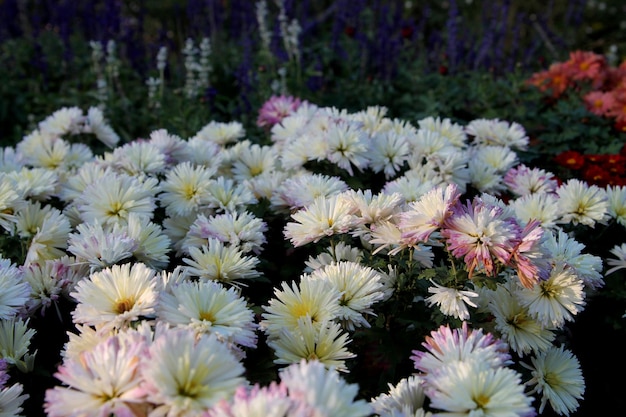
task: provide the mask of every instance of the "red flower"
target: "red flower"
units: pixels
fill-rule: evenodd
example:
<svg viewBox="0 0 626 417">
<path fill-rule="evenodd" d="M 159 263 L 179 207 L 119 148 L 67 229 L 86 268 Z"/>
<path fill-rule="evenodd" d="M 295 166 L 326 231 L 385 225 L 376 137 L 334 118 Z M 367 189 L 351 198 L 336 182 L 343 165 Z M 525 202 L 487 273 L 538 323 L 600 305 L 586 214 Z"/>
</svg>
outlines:
<svg viewBox="0 0 626 417">
<path fill-rule="evenodd" d="M 585 169 L 583 174 L 583 178 L 588 184 L 592 184 L 600 186 L 606 186 L 611 179 L 611 174 L 603 168 L 597 165 L 592 165 Z"/>
<path fill-rule="evenodd" d="M 554 158 L 555 162 L 560 165 L 567 168 L 576 170 L 582 168 L 585 162 L 584 156 L 580 153 L 576 151 L 566 151 L 561 153 Z"/>
</svg>

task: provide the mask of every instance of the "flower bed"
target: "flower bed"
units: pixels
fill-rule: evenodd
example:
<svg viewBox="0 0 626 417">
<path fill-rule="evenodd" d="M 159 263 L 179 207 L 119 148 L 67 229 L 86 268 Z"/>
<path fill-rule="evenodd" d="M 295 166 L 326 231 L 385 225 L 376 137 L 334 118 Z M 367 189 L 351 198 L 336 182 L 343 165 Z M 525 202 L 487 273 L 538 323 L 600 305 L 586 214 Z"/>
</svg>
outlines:
<svg viewBox="0 0 626 417">
<path fill-rule="evenodd" d="M 579 406 L 586 389 L 584 373 L 570 346 L 571 326 L 606 285 L 604 274 L 626 267 L 623 239 L 616 235 L 598 245 L 588 234 L 625 225 L 626 189 L 622 186 L 598 187 L 576 179 L 559 182 L 551 172 L 521 164 L 517 154 L 529 146 L 523 125 L 496 119 L 476 119 L 464 125 L 431 116 L 415 123 L 387 117 L 385 107 L 374 106 L 355 113 L 284 97 L 272 97 L 260 111 L 258 123 L 266 132 L 266 144 L 251 143 L 239 122 L 210 122 L 190 138 L 181 138 L 161 128 L 123 146 L 98 109 L 63 108 L 46 118 L 15 147 L 3 148 L 0 180 L 2 243 L 0 314 L 0 404 L 34 415 L 44 409 L 47 415 L 289 415 L 424 415 L 441 412 L 530 415 L 554 412 L 570 416 Z M 104 153 L 83 144 L 94 138 L 110 148 Z"/>
</svg>

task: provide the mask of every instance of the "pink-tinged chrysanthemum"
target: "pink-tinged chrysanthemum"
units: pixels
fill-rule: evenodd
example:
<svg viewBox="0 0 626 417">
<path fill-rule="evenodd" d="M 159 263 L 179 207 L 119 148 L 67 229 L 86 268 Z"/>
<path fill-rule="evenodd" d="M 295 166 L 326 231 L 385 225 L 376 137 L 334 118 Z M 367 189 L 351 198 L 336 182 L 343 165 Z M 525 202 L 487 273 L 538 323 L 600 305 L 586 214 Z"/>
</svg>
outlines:
<svg viewBox="0 0 626 417">
<path fill-rule="evenodd" d="M 238 387 L 233 397 L 230 401 L 222 400 L 215 406 L 208 411 L 207 417 L 284 417 L 292 415 L 296 410 L 303 411 L 297 406 L 300 405 L 289 397 L 285 385 L 272 382 L 269 386 L 260 387 L 257 383 L 252 387 L 242 385 Z"/>
<path fill-rule="evenodd" d="M 257 126 L 270 128 L 276 124 L 280 123 L 284 118 L 295 112 L 302 103 L 300 99 L 295 97 L 281 95 L 279 96 L 271 96 L 262 106 L 259 111 L 259 115 L 257 119 Z"/>
<path fill-rule="evenodd" d="M 314 202 L 305 208 L 294 213 L 292 217 L 295 222 L 288 222 L 284 230 L 285 237 L 287 237 L 295 247 L 302 246 L 311 242 L 315 243 L 324 237 L 339 234 L 346 233 L 356 226 L 357 220 L 355 216 L 351 213 L 352 207 L 346 199 L 336 196 L 316 198 Z"/>
<path fill-rule="evenodd" d="M 290 397 L 313 407 L 315 411 L 314 415 L 320 415 L 338 417 L 362 417 L 369 416 L 373 411 L 371 406 L 363 400 L 356 400 L 359 385 L 346 383 L 334 368 L 327 369 L 323 364 L 317 361 L 303 361 L 298 364 L 291 365 L 280 372 L 281 383 L 287 387 Z"/>
<path fill-rule="evenodd" d="M 453 214 L 452 207 L 457 203 L 460 196 L 458 188 L 455 184 L 451 184 L 446 187 L 437 187 L 426 193 L 417 201 L 409 203 L 409 209 L 399 215 L 400 219 L 398 225 L 402 233 L 402 238 L 414 242 L 426 242 L 430 238 L 431 234 L 441 228 L 447 218 Z"/>
<path fill-rule="evenodd" d="M 99 272 L 94 273 L 87 279 L 81 280 L 76 286 L 75 291 L 70 294 L 79 303 L 72 313 L 74 322 L 92 325 L 104 325 L 107 329 L 125 327 L 144 316 L 154 315 L 154 310 L 157 300 L 155 271 L 140 263 L 134 264 L 115 265 Z"/>
<path fill-rule="evenodd" d="M 554 177 L 554 175 L 544 170 L 537 168 L 530 168 L 522 164 L 508 170 L 503 179 L 510 191 L 518 196 L 523 196 L 531 194 L 553 193 L 556 189 L 558 184 Z"/>
<path fill-rule="evenodd" d="M 472 298 L 478 297 L 478 294 L 472 291 L 464 290 L 458 290 L 455 288 L 451 288 L 440 285 L 431 280 L 431 282 L 434 286 L 429 287 L 428 292 L 433 294 L 425 299 L 425 302 L 430 306 L 437 305 L 443 314 L 448 316 L 452 316 L 461 320 L 467 320 L 470 316 L 467 306 L 478 307 L 471 299 Z"/>
<path fill-rule="evenodd" d="M 539 414 L 544 411 L 545 405 L 549 402 L 552 408 L 557 414 L 568 416 L 577 409 L 585 391 L 585 383 L 578 359 L 566 348 L 553 346 L 549 349 L 540 353 L 535 357 L 531 359 L 532 365 L 522 363 L 523 366 L 531 370 L 532 378 L 527 384 L 534 387 L 532 393 L 542 394 Z"/>
<path fill-rule="evenodd" d="M 431 336 L 427 336 L 422 344 L 428 351 L 413 350 L 411 358 L 414 362 L 415 369 L 427 374 L 434 372 L 452 362 L 479 359 L 486 367 L 497 368 L 509 364 L 511 359 L 508 345 L 489 333 L 483 334 L 482 329 L 470 329 L 465 321 L 460 328 L 452 329 L 448 326 L 442 326 L 431 332 Z"/>
<path fill-rule="evenodd" d="M 518 237 L 519 227 L 511 221 L 503 217 L 503 208 L 486 203 L 479 199 L 474 199 L 473 203 L 469 202 L 464 206 L 458 206 L 453 215 L 446 219 L 441 235 L 445 238 L 448 250 L 457 258 L 463 258 L 471 278 L 475 269 L 493 276 L 497 271 L 497 262 L 508 264 L 514 246 Z"/>
<path fill-rule="evenodd" d="M 532 406 L 533 397 L 524 393 L 525 388 L 520 374 L 510 368 L 502 367 L 493 368 L 486 366 L 478 360 L 461 361 L 457 361 L 439 369 L 426 377 L 426 393 L 430 400 L 430 407 L 444 411 L 437 415 L 464 416 L 507 416 L 530 417 L 535 416 L 536 412 Z"/>
<path fill-rule="evenodd" d="M 225 344 L 212 335 L 198 335 L 190 329 L 169 329 L 156 336 L 146 356 L 142 359 L 142 374 L 144 381 L 143 387 L 146 391 L 148 401 L 156 405 L 153 416 L 199 416 L 221 400 L 231 397 L 235 391 L 244 381 L 244 368 Z"/>
<path fill-rule="evenodd" d="M 89 351 L 65 360 L 54 376 L 66 386 L 58 386 L 46 392 L 44 408 L 47 414 L 52 417 L 63 417 L 72 415 L 91 416 L 99 416 L 112 415 L 124 417 L 135 416 L 134 410 L 141 408 L 145 403 L 145 391 L 140 387 L 143 382 L 140 371 L 140 361 L 147 353 L 146 345 L 136 340 L 112 336 Z"/>
<path fill-rule="evenodd" d="M 528 222 L 521 232 L 517 241 L 511 252 L 510 265 L 516 269 L 519 280 L 522 285 L 527 288 L 531 288 L 539 281 L 547 278 L 549 274 L 547 262 L 541 249 L 541 241 L 544 229 L 541 226 L 540 221 L 533 221 Z"/>
</svg>

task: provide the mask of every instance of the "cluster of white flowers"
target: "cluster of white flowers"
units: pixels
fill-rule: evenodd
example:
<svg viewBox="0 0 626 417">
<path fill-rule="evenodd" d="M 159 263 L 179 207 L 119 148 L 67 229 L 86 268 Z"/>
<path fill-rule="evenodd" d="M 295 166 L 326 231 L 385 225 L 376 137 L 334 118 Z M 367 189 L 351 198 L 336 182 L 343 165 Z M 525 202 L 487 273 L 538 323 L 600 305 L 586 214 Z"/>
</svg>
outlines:
<svg viewBox="0 0 626 417">
<path fill-rule="evenodd" d="M 46 411 L 52 416 L 109 414 L 122 415 L 250 415 L 241 410 L 292 410 L 329 415 L 428 415 L 432 412 L 489 413 L 497 409 L 512 415 L 533 415 L 532 395 L 562 415 L 575 410 L 585 388 L 575 356 L 558 344 L 557 334 L 584 309 L 587 295 L 603 286 L 603 263 L 565 230 L 569 227 L 593 228 L 611 221 L 626 225 L 626 188 L 599 188 L 574 179 L 559 185 L 551 173 L 520 164 L 516 152 L 529 143 L 521 125 L 498 120 L 477 120 L 464 127 L 447 119 L 425 118 L 416 124 L 388 118 L 384 107 L 372 107 L 357 113 L 305 103 L 271 127 L 267 144 L 252 143 L 240 123 L 211 122 L 186 140 L 162 129 L 123 146 L 98 109 L 62 108 L 43 121 L 14 148 L 3 148 L 0 160 L 0 223 L 4 236 L 21 240 L 26 250 L 19 263 L 0 258 L 0 360 L 25 371 L 33 368 L 28 317 L 45 311 L 63 297 L 76 304 L 71 316 L 74 324 L 56 376 L 62 384 L 46 393 Z M 350 372 L 350 360 L 360 353 L 350 348 L 354 334 L 372 328 L 379 306 L 392 298 L 401 280 L 415 282 L 415 299 L 445 317 L 466 321 L 482 313 L 489 321 L 472 320 L 473 329 L 437 329 L 427 341 L 428 354 L 415 353 L 416 372 L 368 403 L 354 400 L 357 387 L 345 385 L 335 371 Z M 244 377 L 243 359 L 258 345 L 262 333 L 277 365 L 286 365 L 280 386 L 250 388 Z M 292 279 L 276 281 L 262 275 L 267 263 L 286 262 L 289 251 L 319 245 Z M 264 253 L 271 231 L 267 218 L 278 219 L 288 250 L 282 253 Z M 249 303 L 257 281 L 269 281 L 275 289 L 262 306 Z M 113 149 L 98 156 L 76 139 L 91 133 Z M 526 361 L 533 378 L 527 381 L 512 370 L 511 351 Z M 0 405 L 21 397 L 21 389 L 0 385 Z M 378 178 L 378 191 L 352 188 L 348 184 L 361 178 Z M 614 248 L 611 272 L 626 267 L 624 246 Z M 443 276 L 435 268 L 442 252 L 449 254 L 450 272 Z M 313 171 L 314 164 L 332 168 L 338 176 Z M 461 201 L 466 190 L 475 193 L 473 199 Z M 263 205 L 268 217 L 254 214 Z"/>
</svg>

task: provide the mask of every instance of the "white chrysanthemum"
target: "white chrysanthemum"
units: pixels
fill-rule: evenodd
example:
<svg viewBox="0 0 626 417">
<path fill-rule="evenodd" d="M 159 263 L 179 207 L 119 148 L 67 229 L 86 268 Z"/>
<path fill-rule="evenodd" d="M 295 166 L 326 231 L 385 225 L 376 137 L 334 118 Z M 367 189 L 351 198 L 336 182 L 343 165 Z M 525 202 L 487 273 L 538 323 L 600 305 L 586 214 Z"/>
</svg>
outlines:
<svg viewBox="0 0 626 417">
<path fill-rule="evenodd" d="M 183 216 L 197 212 L 201 205 L 207 204 L 210 195 L 208 186 L 212 177 L 216 172 L 215 168 L 209 168 L 202 166 L 195 166 L 188 162 L 184 162 L 177 165 L 167 173 L 166 179 L 160 185 L 162 192 L 158 197 L 161 204 L 166 209 L 166 213 L 178 216 Z"/>
<path fill-rule="evenodd" d="M 36 233 L 31 239 L 24 263 L 26 265 L 36 262 L 41 263 L 62 257 L 66 254 L 65 250 L 68 245 L 68 240 L 71 230 L 71 226 L 68 218 L 56 209 L 53 209 L 44 215 L 43 220 Z"/>
<path fill-rule="evenodd" d="M 527 384 L 534 387 L 532 392 L 542 394 L 541 403 L 539 413 L 543 412 L 547 401 L 557 414 L 568 416 L 579 407 L 579 400 L 582 400 L 585 389 L 585 383 L 578 359 L 567 349 L 554 346 L 547 350 L 539 353 L 531 360 L 532 366 L 522 362 L 523 366 L 531 370 L 532 378 Z"/>
<path fill-rule="evenodd" d="M 370 152 L 369 156 L 370 162 L 370 168 L 377 173 L 382 171 L 387 179 L 394 177 L 397 173 L 401 171 L 408 159 L 409 151 L 409 144 L 406 137 L 391 131 L 377 133 L 370 143 Z"/>
<path fill-rule="evenodd" d="M 561 328 L 566 321 L 573 321 L 575 315 L 584 309 L 585 303 L 585 295 L 583 282 L 572 269 L 562 263 L 557 263 L 553 268 L 548 279 L 537 283 L 531 288 L 524 288 L 516 293 L 522 306 L 528 308 L 529 314 L 536 319 L 546 327 Z"/>
<path fill-rule="evenodd" d="M 164 156 L 166 165 L 168 167 L 174 166 L 185 160 L 187 156 L 187 146 L 188 142 L 176 135 L 168 133 L 166 129 L 160 129 L 152 132 L 149 137 L 149 142 L 158 148 Z"/>
<path fill-rule="evenodd" d="M 88 263 L 92 271 L 94 271 L 111 266 L 123 260 L 131 257 L 138 247 L 138 243 L 133 238 L 129 237 L 127 232 L 121 228 L 116 228 L 113 230 L 105 230 L 96 220 L 93 224 L 87 223 L 82 223 L 77 226 L 77 233 L 70 233 L 68 243 L 68 251 L 76 256 L 78 262 Z"/>
<path fill-rule="evenodd" d="M 245 184 L 253 194 L 257 200 L 265 199 L 270 200 L 276 191 L 284 181 L 290 178 L 290 173 L 281 170 L 277 171 L 264 172 L 251 179 L 246 181 Z"/>
<path fill-rule="evenodd" d="M 161 293 L 157 307 L 157 318 L 174 326 L 183 327 L 188 327 L 199 333 L 213 333 L 222 341 L 248 347 L 256 347 L 257 338 L 255 332 L 254 314 L 247 306 L 246 302 L 237 292 L 234 288 L 225 289 L 220 283 L 212 281 L 201 281 L 197 282 L 183 282 L 170 286 L 169 291 Z"/>
<path fill-rule="evenodd" d="M 29 398 L 29 394 L 23 394 L 23 385 L 16 383 L 9 386 L 0 388 L 0 416 L 5 417 L 20 417 L 23 410 L 22 404 L 23 405 L 25 400 Z"/>
<path fill-rule="evenodd" d="M 399 211 L 401 206 L 404 201 L 402 197 L 399 193 L 387 194 L 373 194 L 371 190 L 350 190 L 342 194 L 342 197 L 347 200 L 349 204 L 353 207 L 353 212 L 359 219 L 358 223 L 371 225 L 382 221 L 386 221 L 391 219 L 393 215 Z"/>
<path fill-rule="evenodd" d="M 615 245 L 609 252 L 617 258 L 611 259 L 607 259 L 607 265 L 613 267 L 606 271 L 606 276 L 616 271 L 621 269 L 626 268 L 626 243 L 621 245 Z"/>
<path fill-rule="evenodd" d="M 264 173 L 270 172 L 276 169 L 277 156 L 273 147 L 265 146 L 260 146 L 257 144 L 249 144 L 245 142 L 249 145 L 240 147 L 232 159 L 232 173 L 235 180 L 239 181 L 250 180 Z"/>
<path fill-rule="evenodd" d="M 285 211 L 304 208 L 314 202 L 319 196 L 328 197 L 347 191 L 349 187 L 341 178 L 314 173 L 303 172 L 288 178 L 276 189 L 271 198 L 271 203 L 274 208 Z"/>
<path fill-rule="evenodd" d="M 527 194 L 514 200 L 510 201 L 510 205 L 515 212 L 516 217 L 526 224 L 533 220 L 539 220 L 543 229 L 551 229 L 555 227 L 555 223 L 558 217 L 557 199 L 554 194 L 544 193 L 535 193 L 533 194 Z"/>
<path fill-rule="evenodd" d="M 222 147 L 216 143 L 203 140 L 197 137 L 188 139 L 184 158 L 181 159 L 184 161 L 188 161 L 197 165 L 202 165 L 208 168 L 214 169 L 212 168 L 218 169 L 222 163 L 224 158 L 224 153 Z"/>
<path fill-rule="evenodd" d="M 502 340 L 509 344 L 510 348 L 520 356 L 526 355 L 532 351 L 535 352 L 543 351 L 550 347 L 556 336 L 554 330 L 545 326 L 530 315 L 528 309 L 520 304 L 516 296 L 516 292 L 520 290 L 519 286 L 512 281 L 510 285 L 499 285 L 495 291 L 487 291 L 486 295 L 488 310 L 495 318 L 495 328 L 501 336 Z"/>
<path fill-rule="evenodd" d="M 135 141 L 114 149 L 110 160 L 116 168 L 132 176 L 150 175 L 153 176 L 163 172 L 166 167 L 165 156 L 158 147 L 150 142 L 144 141 Z"/>
<path fill-rule="evenodd" d="M 245 369 L 225 344 L 221 342 L 213 335 L 197 335 L 189 329 L 166 330 L 157 337 L 149 349 L 149 354 L 142 363 L 142 374 L 149 401 L 157 406 L 154 411 L 155 415 L 170 416 L 192 416 L 199 415 L 221 400 L 229 398 L 233 395 L 237 387 L 246 381 L 241 377 Z"/>
<path fill-rule="evenodd" d="M 617 221 L 622 226 L 626 227 L 626 186 L 608 186 L 606 190 L 608 202 L 608 212 L 609 216 Z"/>
<path fill-rule="evenodd" d="M 204 245 L 200 248 L 190 247 L 189 252 L 191 258 L 184 258 L 183 260 L 187 265 L 186 270 L 189 275 L 199 277 L 203 279 L 214 280 L 233 285 L 241 284 L 239 281 L 259 276 L 259 272 L 254 269 L 259 262 L 256 257 L 244 256 L 242 250 L 235 246 L 227 246 L 217 239 L 209 238 L 208 245 Z"/>
<path fill-rule="evenodd" d="M 58 197 L 65 202 L 69 203 L 80 197 L 80 196 L 87 186 L 99 180 L 106 175 L 111 173 L 111 168 L 103 166 L 97 162 L 89 162 L 84 164 L 74 173 L 65 179 L 60 185 L 60 190 L 58 194 Z"/>
<path fill-rule="evenodd" d="M 313 160 L 320 160 L 324 159 L 328 151 L 328 144 L 324 139 L 322 132 L 315 132 L 310 130 L 285 144 L 280 151 L 279 159 L 280 165 L 284 170 L 291 171 L 297 171 L 303 168 L 306 163 Z"/>
<path fill-rule="evenodd" d="M 470 175 L 468 167 L 469 157 L 469 153 L 455 148 L 454 152 L 450 152 L 443 154 L 434 154 L 427 158 L 426 163 L 412 168 L 412 170 L 407 172 L 406 175 L 411 175 L 415 172 L 423 171 L 425 173 L 417 175 L 425 176 L 434 182 L 440 185 L 454 183 L 458 186 L 460 191 L 464 193 L 467 185 L 470 181 Z"/>
<path fill-rule="evenodd" d="M 81 219 L 86 222 L 93 222 L 97 220 L 103 224 L 112 225 L 116 223 L 126 224 L 129 213 L 135 213 L 151 220 L 155 208 L 154 195 L 157 181 L 151 179 L 141 182 L 134 177 L 122 174 L 106 174 L 97 181 L 87 186 L 81 195 L 76 201 L 76 206 L 80 213 Z"/>
<path fill-rule="evenodd" d="M 13 234 L 15 231 L 14 221 L 15 221 L 14 213 L 18 212 L 25 203 L 24 197 L 17 192 L 17 184 L 15 180 L 3 171 L 0 175 L 0 226 L 8 233 Z"/>
<path fill-rule="evenodd" d="M 152 222 L 148 219 L 131 213 L 128 217 L 128 222 L 126 227 L 115 225 L 113 229 L 122 233 L 126 231 L 128 237 L 136 242 L 137 247 L 132 253 L 135 259 L 140 262 L 144 263 L 151 268 L 156 269 L 163 269 L 169 264 L 170 238 L 166 235 L 158 224 Z"/>
<path fill-rule="evenodd" d="M 468 163 L 469 177 L 470 175 L 470 182 L 474 188 L 483 193 L 487 193 L 499 195 L 505 190 L 505 186 L 502 180 L 502 174 L 492 167 L 486 165 L 481 161 L 474 159 L 470 159 Z"/>
<path fill-rule="evenodd" d="M 427 117 L 427 118 L 419 120 L 418 123 L 420 129 L 435 132 L 444 137 L 456 147 L 463 147 L 468 138 L 462 126 L 456 123 L 454 123 L 448 118 L 440 119 L 442 118 Z"/>
<path fill-rule="evenodd" d="M 81 143 L 71 143 L 70 149 L 63 162 L 63 165 L 59 171 L 60 177 L 63 179 L 71 175 L 86 163 L 93 161 L 94 157 L 92 150 L 87 144 Z"/>
<path fill-rule="evenodd" d="M 183 248 L 184 240 L 191 226 L 197 218 L 198 214 L 194 213 L 184 216 L 178 216 L 174 215 L 163 219 L 162 224 L 164 233 L 168 236 L 173 244 L 173 248 L 175 251 L 176 256 L 180 256 L 184 253 Z"/>
<path fill-rule="evenodd" d="M 471 160 L 475 160 L 478 161 L 485 166 L 491 167 L 501 174 L 505 173 L 517 163 L 517 154 L 509 148 L 504 146 L 495 146 L 482 146 L 474 147 L 471 153 Z"/>
<path fill-rule="evenodd" d="M 188 251 L 188 247 L 200 247 L 207 244 L 210 238 L 215 238 L 222 242 L 238 247 L 245 253 L 252 252 L 258 255 L 262 250 L 262 246 L 267 242 L 264 233 L 268 230 L 267 225 L 263 220 L 246 211 L 242 213 L 226 213 L 213 216 L 208 218 L 200 213 L 190 228 L 181 246 L 184 251 Z"/>
<path fill-rule="evenodd" d="M 330 246 L 323 252 L 315 257 L 311 256 L 305 263 L 307 267 L 304 272 L 310 273 L 315 270 L 340 261 L 347 261 L 359 263 L 363 257 L 363 252 L 359 248 L 347 245 L 343 242 L 338 242 L 336 245 Z"/>
<path fill-rule="evenodd" d="M 358 384 L 347 384 L 333 368 L 328 369 L 321 363 L 317 361 L 303 361 L 298 364 L 294 364 L 284 369 L 280 373 L 281 383 L 287 387 L 290 397 L 298 398 L 316 409 L 316 414 L 337 417 L 365 417 L 370 415 L 373 411 L 370 405 L 363 400 L 355 400 L 358 392 Z"/>
<path fill-rule="evenodd" d="M 436 304 L 444 315 L 451 316 L 463 320 L 469 319 L 470 315 L 467 306 L 477 307 L 477 305 L 470 299 L 478 297 L 478 294 L 472 291 L 466 290 L 458 290 L 454 288 L 445 287 L 438 284 L 431 280 L 431 284 L 435 285 L 428 288 L 428 292 L 434 295 L 425 298 L 425 302 L 430 306 L 435 305 Z"/>
<path fill-rule="evenodd" d="M 103 415 L 129 416 L 134 414 L 133 410 L 136 406 L 140 407 L 145 404 L 145 391 L 140 387 L 143 382 L 140 372 L 141 359 L 147 354 L 147 348 L 145 344 L 116 336 L 112 336 L 100 343 L 91 350 L 85 352 L 78 356 L 67 358 L 54 375 L 66 386 L 58 386 L 46 391 L 44 408 L 48 416 L 57 417 L 72 415 L 94 416 Z"/>
<path fill-rule="evenodd" d="M 7 174 L 15 180 L 17 193 L 24 198 L 30 198 L 36 200 L 46 200 L 55 194 L 59 181 L 59 176 L 57 172 L 42 168 L 23 168 L 19 171 L 14 171 Z"/>
<path fill-rule="evenodd" d="M 419 200 L 419 198 L 438 185 L 442 181 L 433 181 L 429 179 L 420 177 L 419 175 L 412 175 L 408 172 L 403 176 L 399 177 L 391 181 L 386 183 L 382 191 L 386 195 L 398 194 L 402 196 L 403 200 L 408 203 Z"/>
<path fill-rule="evenodd" d="M 29 353 L 29 349 L 31 340 L 36 333 L 34 329 L 28 327 L 29 323 L 29 318 L 25 321 L 20 318 L 12 318 L 7 320 L 0 319 L 0 357 L 10 365 L 15 366 L 22 372 L 30 372 L 34 367 L 35 356 L 36 352 L 32 354 Z"/>
<path fill-rule="evenodd" d="M 208 184 L 209 195 L 207 201 L 207 207 L 225 212 L 232 211 L 236 211 L 243 208 L 248 205 L 258 202 L 255 197 L 249 189 L 243 183 L 237 183 L 233 180 L 221 176 L 216 179 L 210 180 Z"/>
<path fill-rule="evenodd" d="M 474 141 L 478 144 L 487 145 L 491 145 L 506 146 L 513 149 L 520 150 L 524 150 L 528 147 L 529 139 L 524 129 L 520 124 L 513 122 L 501 121 L 497 119 L 477 119 L 470 122 L 465 128 L 466 134 L 474 137 Z"/>
<path fill-rule="evenodd" d="M 403 411 L 408 416 L 412 416 L 424 407 L 425 400 L 426 396 L 424 390 L 424 382 L 423 378 L 417 375 L 414 375 L 401 379 L 396 385 L 388 384 L 389 389 L 389 393 L 384 393 L 372 399 L 370 403 L 373 407 L 376 414 L 380 415 L 384 413 L 389 413 L 393 411 Z"/>
<path fill-rule="evenodd" d="M 548 257 L 552 263 L 560 262 L 572 268 L 575 272 L 583 281 L 586 286 L 593 288 L 601 288 L 604 284 L 604 279 L 602 273 L 603 265 L 601 257 L 581 253 L 585 247 L 560 229 L 551 234 L 548 234 L 542 243 L 542 247 L 551 255 Z"/>
<path fill-rule="evenodd" d="M 364 314 L 374 315 L 372 305 L 382 300 L 384 296 L 381 275 L 373 269 L 354 262 L 342 261 L 315 270 L 310 274 L 310 279 L 319 279 L 327 282 L 341 293 L 339 301 L 340 309 L 337 314 L 337 318 L 345 329 L 352 331 L 357 327 L 370 327 L 369 323 L 364 316 Z"/>
<path fill-rule="evenodd" d="M 339 167 L 347 171 L 351 176 L 354 175 L 352 167 L 353 165 L 360 171 L 367 167 L 368 163 L 368 138 L 366 133 L 361 128 L 354 124 L 347 123 L 341 124 L 332 124 L 329 128 L 325 135 L 326 142 L 328 146 L 328 152 L 326 158 Z"/>
<path fill-rule="evenodd" d="M 70 144 L 64 140 L 56 137 L 51 137 L 50 139 L 41 142 L 40 146 L 29 148 L 30 152 L 24 155 L 24 163 L 33 167 L 44 168 L 48 170 L 55 170 L 65 166 L 65 161 L 69 154 L 70 150 Z"/>
<path fill-rule="evenodd" d="M 14 147 L 6 146 L 8 147 L 0 147 L 0 172 L 6 173 L 8 172 L 21 170 L 24 167 L 25 163 L 23 159 L 25 155 L 17 154 Z"/>
<path fill-rule="evenodd" d="M 84 129 L 85 133 L 91 133 L 95 135 L 97 139 L 110 148 L 114 148 L 120 140 L 119 135 L 105 122 L 104 115 L 100 109 L 96 107 L 89 107 L 87 114 Z"/>
<path fill-rule="evenodd" d="M 200 129 L 194 137 L 206 141 L 214 142 L 219 145 L 225 145 L 229 143 L 234 142 L 245 136 L 245 131 L 242 124 L 238 122 L 230 122 L 228 123 L 212 121 Z"/>
<path fill-rule="evenodd" d="M 494 417 L 499 416 L 535 416 L 535 411 L 532 405 L 533 397 L 525 394 L 520 374 L 513 370 L 505 367 L 491 368 L 476 360 L 469 361 L 456 361 L 427 376 L 426 392 L 431 401 L 430 406 L 436 409 L 443 410 L 442 415 L 477 415 Z"/>
<path fill-rule="evenodd" d="M 559 223 L 571 223 L 575 225 L 581 224 L 587 226 L 594 227 L 596 222 L 603 224 L 609 219 L 608 210 L 608 201 L 606 191 L 595 185 L 589 185 L 577 179 L 570 179 L 564 184 L 557 188 L 559 217 Z"/>
<path fill-rule="evenodd" d="M 288 222 L 284 230 L 285 237 L 288 238 L 295 247 L 302 246 L 311 242 L 315 243 L 324 237 L 339 234 L 346 233 L 356 226 L 356 220 L 355 216 L 351 214 L 351 207 L 348 201 L 336 195 L 329 197 L 319 197 L 310 205 L 296 212 L 291 216 L 295 222 Z"/>
<path fill-rule="evenodd" d="M 23 271 L 13 264 L 10 260 L 6 259 L 0 258 L 0 320 L 13 319 L 30 298 L 31 287 L 24 279 L 24 275 Z"/>
<path fill-rule="evenodd" d="M 87 324 L 95 326 L 101 325 L 105 328 L 123 328 L 145 316 L 153 316 L 157 300 L 155 271 L 140 263 L 135 264 L 114 265 L 101 271 L 91 274 L 89 278 L 80 281 L 75 287 L 75 291 L 70 294 L 78 303 L 72 314 L 74 322 Z"/>
<path fill-rule="evenodd" d="M 315 325 L 310 316 L 306 315 L 298 319 L 296 328 L 283 328 L 275 335 L 269 339 L 268 344 L 274 351 L 276 358 L 273 363 L 280 364 L 288 364 L 299 363 L 302 359 L 309 360 L 316 360 L 328 367 L 333 367 L 341 371 L 347 371 L 345 360 L 350 359 L 356 356 L 348 351 L 346 346 L 350 341 L 347 333 L 343 333 L 340 325 L 336 323 L 325 321 Z"/>
<path fill-rule="evenodd" d="M 392 221 L 379 223 L 371 228 L 371 239 L 367 242 L 374 246 L 378 246 L 373 253 L 375 254 L 379 252 L 387 253 L 388 255 L 393 256 L 407 249 L 409 250 L 413 261 L 420 263 L 428 268 L 433 266 L 434 253 L 432 251 L 432 246 L 419 243 L 415 243 L 414 238 L 403 238 L 402 232 L 397 225 Z"/>
<path fill-rule="evenodd" d="M 84 120 L 83 111 L 77 107 L 64 107 L 57 110 L 43 120 L 38 125 L 39 130 L 46 135 L 53 137 L 59 137 L 68 134 L 77 134 L 82 132 Z"/>
<path fill-rule="evenodd" d="M 322 280 L 314 280 L 305 275 L 301 279 L 299 284 L 292 282 L 291 287 L 285 282 L 280 283 L 282 289 L 274 288 L 274 297 L 269 300 L 269 305 L 263 307 L 262 320 L 260 324 L 261 328 L 271 336 L 279 334 L 282 328 L 293 329 L 298 328 L 298 321 L 300 317 L 309 316 L 315 326 L 319 327 L 321 322 L 334 320 L 340 312 L 339 301 L 341 294 L 327 282 Z"/>
<path fill-rule="evenodd" d="M 418 129 L 416 134 L 407 136 L 411 152 L 408 159 L 408 164 L 411 169 L 422 164 L 424 159 L 427 159 L 436 155 L 445 155 L 457 151 L 457 148 L 448 141 L 448 139 L 436 132 L 428 130 Z"/>
</svg>

